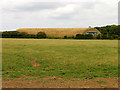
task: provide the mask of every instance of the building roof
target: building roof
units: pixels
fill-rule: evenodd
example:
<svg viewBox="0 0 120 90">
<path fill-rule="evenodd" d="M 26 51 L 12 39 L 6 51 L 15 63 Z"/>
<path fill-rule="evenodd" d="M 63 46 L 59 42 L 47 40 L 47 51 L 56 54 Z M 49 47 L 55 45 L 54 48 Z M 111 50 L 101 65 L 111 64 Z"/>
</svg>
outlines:
<svg viewBox="0 0 120 90">
<path fill-rule="evenodd" d="M 85 33 L 90 31 L 97 32 L 98 32 L 99 35 L 100 33 L 97 29 L 93 28 L 19 28 L 21 29 L 17 29 L 16 31 L 21 32 L 25 32 L 29 34 L 37 34 L 39 32 L 44 32 L 48 35 L 46 36 L 54 37 L 58 37 L 71 36 L 75 36 L 77 34 L 85 34 Z"/>
</svg>

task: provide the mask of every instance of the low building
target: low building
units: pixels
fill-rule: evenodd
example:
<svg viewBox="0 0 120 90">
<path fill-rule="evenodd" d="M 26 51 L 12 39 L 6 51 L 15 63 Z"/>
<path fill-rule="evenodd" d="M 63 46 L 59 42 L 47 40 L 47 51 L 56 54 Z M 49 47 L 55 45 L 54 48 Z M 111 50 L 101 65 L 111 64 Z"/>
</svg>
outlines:
<svg viewBox="0 0 120 90">
<path fill-rule="evenodd" d="M 26 32 L 28 34 L 37 34 L 39 32 L 44 32 L 48 35 L 46 36 L 53 37 L 62 37 L 66 36 L 71 37 L 72 36 L 76 36 L 76 34 L 91 34 L 95 36 L 96 35 L 100 34 L 100 33 L 97 29 L 93 28 L 89 28 L 91 27 L 87 28 L 21 28 L 15 31 L 22 32 Z"/>
</svg>

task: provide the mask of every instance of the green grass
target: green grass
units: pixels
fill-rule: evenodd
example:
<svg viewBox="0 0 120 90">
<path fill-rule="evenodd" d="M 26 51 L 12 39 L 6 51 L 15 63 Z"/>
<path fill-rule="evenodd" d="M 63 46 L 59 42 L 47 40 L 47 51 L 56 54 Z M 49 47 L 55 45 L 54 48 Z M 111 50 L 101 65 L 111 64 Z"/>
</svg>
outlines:
<svg viewBox="0 0 120 90">
<path fill-rule="evenodd" d="M 118 75 L 118 41 L 116 40 L 66 40 L 60 39 L 62 40 L 56 39 L 7 39 L 3 39 L 2 46 L 3 44 L 2 51 L 2 58 L 3 72 L 2 74 L 4 78 L 7 77 L 12 78 L 19 77 L 23 77 L 24 79 L 24 75 L 27 75 L 37 77 L 49 77 L 54 76 L 57 78 L 64 78 L 68 79 L 73 78 L 79 78 L 83 79 L 86 78 L 86 79 L 98 77 L 117 77 Z M 34 61 L 40 65 L 36 67 L 33 67 L 33 63 L 30 61 Z"/>
<path fill-rule="evenodd" d="M 97 83 L 102 84 L 107 84 L 107 82 L 103 81 L 96 81 Z"/>
</svg>

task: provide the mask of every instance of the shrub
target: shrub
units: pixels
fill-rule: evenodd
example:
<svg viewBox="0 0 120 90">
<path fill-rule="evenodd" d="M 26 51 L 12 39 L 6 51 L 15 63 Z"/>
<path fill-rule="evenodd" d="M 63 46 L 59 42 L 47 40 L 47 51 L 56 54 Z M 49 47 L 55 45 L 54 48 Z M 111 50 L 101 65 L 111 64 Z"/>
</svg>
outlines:
<svg viewBox="0 0 120 90">
<path fill-rule="evenodd" d="M 0 32 L 0 38 L 2 38 L 2 32 Z"/>
<path fill-rule="evenodd" d="M 6 32 L 2 32 L 2 38 L 37 38 L 37 36 L 33 34 L 28 34 L 25 32 L 12 31 L 4 31 Z"/>
<path fill-rule="evenodd" d="M 101 39 L 101 38 L 100 34 L 96 36 L 96 39 Z"/>
<path fill-rule="evenodd" d="M 101 34 L 101 39 L 108 39 L 107 35 L 103 34 Z"/>
<path fill-rule="evenodd" d="M 61 37 L 46 37 L 49 39 L 64 39 Z"/>
<path fill-rule="evenodd" d="M 84 39 L 93 39 L 93 35 L 89 34 L 85 34 L 87 35 L 84 35 Z"/>
<path fill-rule="evenodd" d="M 67 39 L 67 36 L 64 36 L 64 39 Z"/>
<path fill-rule="evenodd" d="M 28 34 L 25 32 L 19 32 L 16 37 L 17 38 L 26 38 Z"/>
<path fill-rule="evenodd" d="M 5 38 L 25 38 L 27 34 L 28 33 L 23 32 L 13 31 L 4 31 L 6 32 L 2 32 L 2 37 Z"/>
<path fill-rule="evenodd" d="M 66 36 L 64 36 L 64 39 L 74 39 L 74 36 L 70 37 Z"/>
<path fill-rule="evenodd" d="M 118 37 L 118 40 L 120 40 L 120 37 Z"/>
<path fill-rule="evenodd" d="M 79 39 L 84 39 L 84 35 L 82 34 L 76 34 L 76 37 L 74 38 Z"/>
<path fill-rule="evenodd" d="M 76 37 L 74 38 L 79 39 L 93 39 L 93 35 L 89 34 L 84 34 L 86 35 L 82 34 L 76 34 Z"/>
<path fill-rule="evenodd" d="M 118 35 L 113 35 L 113 39 L 118 39 L 119 38 Z"/>
<path fill-rule="evenodd" d="M 71 36 L 73 37 L 67 37 L 67 39 L 73 39 L 75 37 Z"/>
<path fill-rule="evenodd" d="M 37 38 L 37 36 L 33 34 L 28 34 L 26 38 Z"/>
<path fill-rule="evenodd" d="M 47 37 L 45 33 L 46 32 L 38 32 L 37 34 L 37 38 L 46 38 Z"/>
</svg>

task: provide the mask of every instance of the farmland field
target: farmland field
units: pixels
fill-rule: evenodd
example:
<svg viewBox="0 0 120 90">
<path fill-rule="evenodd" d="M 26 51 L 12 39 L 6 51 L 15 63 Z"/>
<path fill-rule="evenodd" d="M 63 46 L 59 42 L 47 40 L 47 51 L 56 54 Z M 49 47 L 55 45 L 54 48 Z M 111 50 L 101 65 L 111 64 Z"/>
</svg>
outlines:
<svg viewBox="0 0 120 90">
<path fill-rule="evenodd" d="M 2 67 L 3 83 L 3 87 L 56 87 L 87 87 L 117 87 L 118 67 L 118 41 L 116 40 L 76 40 L 54 39 L 2 39 Z M 94 83 L 96 85 L 91 85 Z M 69 83 L 73 83 L 72 85 Z"/>
</svg>

